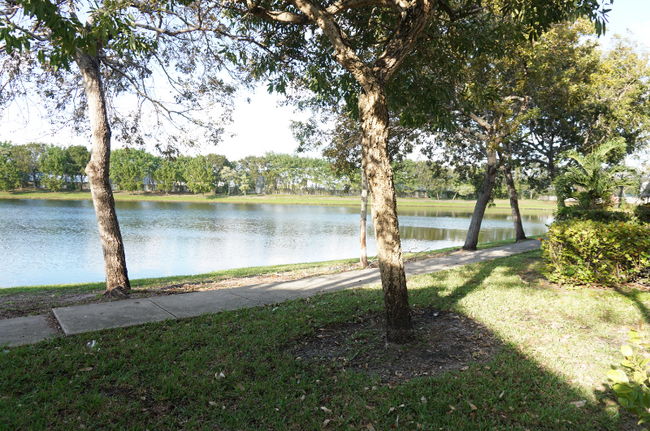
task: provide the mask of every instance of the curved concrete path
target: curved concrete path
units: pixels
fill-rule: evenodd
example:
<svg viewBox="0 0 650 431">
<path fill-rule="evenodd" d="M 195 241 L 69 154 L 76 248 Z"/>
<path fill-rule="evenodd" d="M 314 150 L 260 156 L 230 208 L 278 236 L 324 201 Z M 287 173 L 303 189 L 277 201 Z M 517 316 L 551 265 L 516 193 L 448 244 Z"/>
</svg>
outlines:
<svg viewBox="0 0 650 431">
<path fill-rule="evenodd" d="M 126 300 L 53 309 L 53 313 L 64 333 L 70 335 L 98 330 L 136 325 L 149 322 L 198 316 L 203 314 L 276 303 L 344 289 L 379 283 L 380 277 L 378 268 L 319 276 L 290 281 L 246 286 L 228 289 Z M 509 245 L 472 252 L 464 252 L 460 251 L 444 257 L 425 259 L 404 264 L 407 276 L 436 272 L 464 265 L 508 256 L 540 248 L 540 243 L 537 239 Z M 14 346 L 34 343 L 57 335 L 57 331 L 48 324 L 47 316 L 31 316 L 21 318 L 0 320 L 0 346 Z"/>
</svg>

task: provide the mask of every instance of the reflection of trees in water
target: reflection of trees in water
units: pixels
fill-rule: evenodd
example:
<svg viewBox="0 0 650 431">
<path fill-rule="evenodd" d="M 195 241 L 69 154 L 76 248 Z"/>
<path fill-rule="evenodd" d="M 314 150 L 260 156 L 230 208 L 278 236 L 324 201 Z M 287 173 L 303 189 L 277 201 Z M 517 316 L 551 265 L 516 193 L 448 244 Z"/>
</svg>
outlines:
<svg viewBox="0 0 650 431">
<path fill-rule="evenodd" d="M 467 230 L 457 229 L 442 229 L 422 227 L 404 226 L 400 226 L 400 236 L 404 239 L 410 239 L 434 241 L 442 241 L 449 240 L 454 241 L 459 240 L 463 240 L 467 234 Z"/>
<path fill-rule="evenodd" d="M 505 229 L 491 230 L 481 231 L 479 235 L 479 243 L 493 242 L 497 241 L 510 240 L 514 240 L 515 236 L 515 232 L 513 227 L 513 229 Z M 536 235 L 540 235 L 546 233 L 546 228 L 527 228 L 525 229 L 527 236 L 532 237 Z"/>
<path fill-rule="evenodd" d="M 403 208 L 398 210 L 400 216 L 434 217 L 464 218 L 468 220 L 472 218 L 472 211 L 462 210 L 457 211 L 441 210 L 421 209 Z M 543 212 L 530 214 L 522 214 L 522 220 L 531 223 L 542 223 L 547 224 L 552 222 L 553 218 L 550 212 L 547 211 Z M 503 221 L 508 221 L 512 220 L 511 212 L 492 211 L 488 210 L 485 215 L 485 219 L 489 219 Z"/>
<path fill-rule="evenodd" d="M 464 241 L 467 234 L 467 229 L 441 229 L 424 227 L 400 226 L 400 235 L 402 239 L 410 239 L 428 241 Z M 481 230 L 479 237 L 480 243 L 506 240 L 514 238 L 514 228 L 501 228 L 497 229 L 487 229 Z M 531 236 L 544 234 L 546 230 L 545 226 L 526 227 L 526 233 Z"/>
<path fill-rule="evenodd" d="M 469 219 L 472 215 L 472 211 L 448 211 L 417 209 L 398 209 L 399 215 L 404 216 L 434 217 L 454 217 L 465 218 Z"/>
</svg>

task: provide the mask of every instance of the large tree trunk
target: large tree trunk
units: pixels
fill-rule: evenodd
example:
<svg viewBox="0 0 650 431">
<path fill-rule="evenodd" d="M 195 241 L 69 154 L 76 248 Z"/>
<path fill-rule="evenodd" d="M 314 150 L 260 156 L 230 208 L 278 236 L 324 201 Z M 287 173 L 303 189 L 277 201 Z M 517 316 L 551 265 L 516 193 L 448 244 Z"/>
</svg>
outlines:
<svg viewBox="0 0 650 431">
<path fill-rule="evenodd" d="M 364 169 L 362 169 L 361 176 L 361 200 L 360 223 L 360 261 L 362 268 L 366 268 L 368 266 L 366 241 L 367 231 L 366 223 L 367 217 L 368 188 L 368 184 Z"/>
<path fill-rule="evenodd" d="M 411 341 L 414 337 L 408 301 L 408 296 L 399 231 L 395 190 L 387 147 L 388 137 L 388 112 L 387 103 L 382 90 L 379 88 L 371 92 L 367 91 L 359 96 L 359 110 L 363 133 L 362 148 L 362 163 L 372 194 L 372 215 L 375 233 L 386 313 L 387 341 L 401 344 Z"/>
<path fill-rule="evenodd" d="M 504 166 L 505 177 L 509 195 L 511 209 L 515 232 L 515 237 L 516 241 L 519 241 L 527 239 L 523 227 L 518 204 L 518 197 L 512 174 L 510 163 L 506 162 Z"/>
<path fill-rule="evenodd" d="M 412 51 L 418 38 L 426 27 L 439 2 L 424 0 L 396 5 L 401 14 L 396 27 L 378 55 L 374 56 L 358 55 L 343 28 L 330 8 L 339 7 L 334 5 L 326 8 L 313 0 L 296 0 L 288 2 L 305 16 L 288 13 L 275 14 L 257 6 L 249 7 L 250 12 L 265 19 L 302 24 L 309 22 L 317 24 L 334 48 L 333 58 L 352 75 L 362 88 L 359 98 L 359 111 L 363 133 L 362 146 L 362 162 L 372 194 L 372 214 L 377 245 L 387 318 L 387 338 L 389 342 L 404 343 L 413 340 L 413 334 L 399 233 L 394 185 L 387 148 L 388 136 L 388 109 L 383 89 L 404 60 Z M 373 60 L 371 65 L 363 60 Z"/>
<path fill-rule="evenodd" d="M 487 161 L 483 187 L 477 200 L 464 246 L 461 248 L 464 250 L 476 250 L 482 221 L 497 176 L 498 166 L 496 151 L 489 148 L 486 149 L 487 157 Z"/>
<path fill-rule="evenodd" d="M 82 74 L 87 101 L 92 135 L 92 143 L 91 158 L 86 169 L 96 214 L 104 258 L 106 278 L 106 294 L 114 296 L 127 296 L 130 292 L 130 283 L 128 277 L 123 243 L 115 208 L 114 200 L 109 179 L 111 130 L 107 118 L 105 95 L 102 84 L 98 58 L 82 53 L 78 53 L 75 60 Z"/>
</svg>

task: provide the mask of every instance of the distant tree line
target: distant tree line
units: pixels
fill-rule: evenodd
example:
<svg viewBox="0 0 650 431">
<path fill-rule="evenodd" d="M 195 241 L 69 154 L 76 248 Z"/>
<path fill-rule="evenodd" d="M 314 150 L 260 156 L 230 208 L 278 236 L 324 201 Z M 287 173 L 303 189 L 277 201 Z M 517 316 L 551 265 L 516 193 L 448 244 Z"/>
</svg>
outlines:
<svg viewBox="0 0 650 431">
<path fill-rule="evenodd" d="M 90 159 L 90 151 L 84 146 L 71 146 L 65 149 L 57 146 L 38 143 L 31 143 L 24 145 L 12 145 L 7 142 L 0 142 L 0 190 L 13 190 L 31 186 L 39 188 L 43 186 L 53 191 L 57 191 L 63 188 L 82 190 L 86 181 L 85 167 Z"/>
<path fill-rule="evenodd" d="M 174 192 L 233 194 L 308 194 L 313 195 L 358 194 L 361 187 L 361 169 L 344 172 L 335 170 L 329 160 L 268 152 L 263 156 L 251 156 L 232 162 L 222 155 L 214 154 L 170 158 L 155 156 L 143 149 L 114 149 L 111 154 L 110 178 L 116 189 L 133 192 L 143 190 L 169 193 Z M 63 189 L 74 190 L 84 190 L 87 179 L 84 169 L 90 158 L 90 153 L 85 146 L 73 146 L 65 148 L 39 143 L 16 145 L 5 142 L 0 144 L 0 190 L 15 190 L 29 187 L 44 188 L 54 191 Z M 481 181 L 481 172 L 477 169 L 473 176 L 465 172 L 458 174 L 453 169 L 434 162 L 405 159 L 393 164 L 396 191 L 402 196 L 418 196 L 439 199 L 465 199 L 475 197 Z M 506 197 L 506 191 L 504 186 L 497 189 L 496 197 Z M 525 185 L 524 180 L 518 177 L 520 184 Z"/>
</svg>

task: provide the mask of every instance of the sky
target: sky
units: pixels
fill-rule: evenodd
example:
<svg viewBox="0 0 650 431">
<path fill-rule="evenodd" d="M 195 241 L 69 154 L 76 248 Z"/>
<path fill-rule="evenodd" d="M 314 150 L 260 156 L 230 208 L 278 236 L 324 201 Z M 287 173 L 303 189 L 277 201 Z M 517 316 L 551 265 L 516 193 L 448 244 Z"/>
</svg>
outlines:
<svg viewBox="0 0 650 431">
<path fill-rule="evenodd" d="M 298 145 L 290 132 L 290 123 L 292 119 L 297 120 L 306 119 L 308 115 L 304 113 L 295 113 L 291 106 L 278 106 L 279 97 L 268 93 L 263 85 L 254 92 L 242 94 L 236 101 L 232 124 L 226 127 L 226 137 L 215 147 L 204 147 L 198 152 L 223 154 L 230 160 L 237 160 L 250 155 L 260 156 L 269 151 L 280 153 L 293 153 Z M 67 131 L 52 131 L 48 121 L 41 118 L 38 103 L 27 106 L 19 106 L 15 104 L 3 112 L 0 118 L 0 141 L 8 140 L 15 144 L 22 144 L 30 142 L 41 142 L 64 146 L 81 144 L 90 147 L 89 137 L 76 135 Z M 615 0 L 611 8 L 607 32 L 601 43 L 606 46 L 611 35 L 620 34 L 631 38 L 650 49 L 650 0 Z M 119 143 L 114 143 L 114 148 L 120 148 Z M 24 125 L 26 119 L 28 124 Z"/>
</svg>

